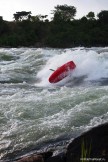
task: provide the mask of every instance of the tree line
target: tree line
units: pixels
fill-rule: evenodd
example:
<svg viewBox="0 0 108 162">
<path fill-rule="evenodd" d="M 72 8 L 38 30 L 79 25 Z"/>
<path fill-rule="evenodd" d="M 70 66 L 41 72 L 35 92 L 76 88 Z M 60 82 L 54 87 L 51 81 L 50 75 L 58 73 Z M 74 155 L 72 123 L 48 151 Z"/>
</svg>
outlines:
<svg viewBox="0 0 108 162">
<path fill-rule="evenodd" d="M 3 47 L 22 47 L 20 46 L 29 47 L 53 47 L 62 48 L 80 46 L 84 46 L 88 47 L 95 46 L 108 46 L 108 11 L 104 10 L 99 13 L 98 14 L 96 19 L 95 17 L 95 13 L 91 11 L 85 16 L 79 19 L 75 19 L 75 16 L 77 11 L 75 7 L 74 6 L 62 5 L 57 5 L 54 9 L 52 13 L 53 16 L 50 22 L 47 18 L 48 15 L 40 15 L 32 16 L 32 15 L 31 11 L 25 11 L 17 12 L 13 14 L 14 20 L 10 22 L 8 21 L 4 21 L 1 15 L 0 18 L 0 46 Z"/>
</svg>

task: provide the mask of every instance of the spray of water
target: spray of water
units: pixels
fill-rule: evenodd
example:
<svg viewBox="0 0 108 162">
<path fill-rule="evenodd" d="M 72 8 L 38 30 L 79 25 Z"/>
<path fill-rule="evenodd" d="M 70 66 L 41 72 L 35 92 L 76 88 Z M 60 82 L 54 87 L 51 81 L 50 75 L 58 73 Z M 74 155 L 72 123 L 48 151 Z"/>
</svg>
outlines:
<svg viewBox="0 0 108 162">
<path fill-rule="evenodd" d="M 49 83 L 48 79 L 52 72 L 50 69 L 54 69 L 55 70 L 62 65 L 67 62 L 72 60 L 73 61 L 74 61 L 76 65 L 76 69 L 73 71 L 72 71 L 71 75 L 64 79 L 58 83 L 53 85 L 65 85 L 69 82 L 73 83 L 72 82 L 76 80 L 80 82 L 80 79 L 86 82 L 89 81 L 98 81 L 102 79 L 103 78 L 107 78 L 108 76 L 108 68 L 107 61 L 108 60 L 104 59 L 104 54 L 103 56 L 92 50 L 87 50 L 89 51 L 79 49 L 75 50 L 74 50 L 69 49 L 64 52 L 61 52 L 61 54 L 57 54 L 49 58 L 46 63 L 42 68 L 37 74 L 37 76 L 40 80 L 39 86 L 53 86 Z"/>
</svg>

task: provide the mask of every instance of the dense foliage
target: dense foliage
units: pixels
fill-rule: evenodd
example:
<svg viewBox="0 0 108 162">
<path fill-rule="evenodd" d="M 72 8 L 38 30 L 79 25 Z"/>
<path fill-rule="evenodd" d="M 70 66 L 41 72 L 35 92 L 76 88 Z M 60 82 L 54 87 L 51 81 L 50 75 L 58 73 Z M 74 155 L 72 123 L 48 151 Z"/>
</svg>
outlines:
<svg viewBox="0 0 108 162">
<path fill-rule="evenodd" d="M 51 21 L 47 20 L 47 15 L 43 15 L 31 16 L 31 12 L 21 11 L 23 12 L 17 12 L 13 15 L 15 20 L 11 22 L 5 21 L 0 16 L 0 46 L 3 47 L 18 47 L 22 46 L 45 47 L 58 47 L 58 48 L 81 46 L 108 46 L 108 11 L 101 11 L 98 15 L 98 19 L 95 19 L 95 15 L 94 12 L 89 12 L 87 16 L 82 17 L 81 19 L 77 20 L 74 19 L 76 12 L 76 8 L 73 6 L 69 6 L 65 5 L 59 6 L 58 4 L 53 12 L 53 17 Z"/>
<path fill-rule="evenodd" d="M 73 6 L 61 5 L 57 5 L 55 8 L 54 13 L 53 11 L 54 16 L 53 21 L 70 21 L 72 18 L 73 20 L 76 13 L 76 8 Z"/>
</svg>

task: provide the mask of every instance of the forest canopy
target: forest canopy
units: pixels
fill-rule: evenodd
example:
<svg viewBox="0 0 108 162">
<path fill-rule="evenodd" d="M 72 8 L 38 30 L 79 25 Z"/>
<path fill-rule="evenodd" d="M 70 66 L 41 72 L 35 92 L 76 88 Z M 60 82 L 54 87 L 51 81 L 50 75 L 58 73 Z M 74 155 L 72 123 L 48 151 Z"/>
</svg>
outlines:
<svg viewBox="0 0 108 162">
<path fill-rule="evenodd" d="M 85 14 L 82 18 L 78 19 L 74 19 L 77 12 L 77 9 L 73 6 L 69 6 L 65 4 L 66 5 L 57 5 L 52 12 L 52 18 L 49 22 L 48 18 L 48 15 L 32 15 L 31 11 L 18 11 L 12 15 L 14 20 L 10 22 L 3 20 L 3 16 L 0 16 L 0 46 L 3 47 L 19 47 L 23 46 L 32 47 L 52 47 L 63 48 L 67 47 L 84 46 L 108 46 L 108 11 L 106 10 L 101 11 L 101 12 L 96 15 L 93 11 L 90 11 L 85 17 Z"/>
</svg>

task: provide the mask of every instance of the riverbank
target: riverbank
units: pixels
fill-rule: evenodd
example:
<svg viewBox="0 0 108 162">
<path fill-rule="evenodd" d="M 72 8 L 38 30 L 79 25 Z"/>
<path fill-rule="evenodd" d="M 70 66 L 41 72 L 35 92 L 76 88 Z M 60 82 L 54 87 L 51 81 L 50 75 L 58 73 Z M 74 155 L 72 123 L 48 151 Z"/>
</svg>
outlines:
<svg viewBox="0 0 108 162">
<path fill-rule="evenodd" d="M 38 48 L 42 47 L 61 48 L 69 48 L 81 46 L 89 47 L 98 46 L 96 47 L 102 46 L 100 47 L 108 46 L 108 23 L 102 21 L 98 19 L 89 20 L 87 19 L 79 19 L 81 20 L 65 21 L 59 21 L 59 23 L 55 21 L 34 21 L 34 22 L 29 20 L 17 21 L 10 22 L 6 21 L 0 21 L 1 28 L 0 33 L 0 47 L 34 47 Z"/>
</svg>

